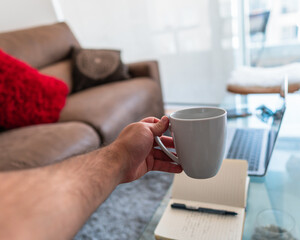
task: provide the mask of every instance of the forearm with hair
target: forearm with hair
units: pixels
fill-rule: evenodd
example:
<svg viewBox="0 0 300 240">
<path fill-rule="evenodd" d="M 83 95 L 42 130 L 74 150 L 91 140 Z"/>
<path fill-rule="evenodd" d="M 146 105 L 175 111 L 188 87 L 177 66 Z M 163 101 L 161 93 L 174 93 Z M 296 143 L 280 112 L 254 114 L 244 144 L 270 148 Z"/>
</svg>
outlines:
<svg viewBox="0 0 300 240">
<path fill-rule="evenodd" d="M 60 163 L 45 167 L 21 171 L 0 173 L 0 239 L 71 239 L 97 207 L 101 204 L 122 180 L 124 169 L 124 158 L 114 146 L 111 145 L 102 149 L 83 155 L 66 160 Z"/>
</svg>

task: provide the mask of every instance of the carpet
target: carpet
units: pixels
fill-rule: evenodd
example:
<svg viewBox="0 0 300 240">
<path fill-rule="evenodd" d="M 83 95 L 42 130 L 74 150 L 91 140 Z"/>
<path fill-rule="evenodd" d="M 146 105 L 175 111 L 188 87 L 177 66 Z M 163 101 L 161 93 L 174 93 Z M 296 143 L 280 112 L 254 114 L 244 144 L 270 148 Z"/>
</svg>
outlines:
<svg viewBox="0 0 300 240">
<path fill-rule="evenodd" d="M 132 240 L 138 239 L 160 203 L 168 189 L 173 179 L 173 174 L 158 172 L 150 172 L 141 178 L 133 182 L 119 185 L 108 198 L 92 215 L 83 227 L 74 238 L 76 240 L 125 240 L 131 239 Z"/>
</svg>

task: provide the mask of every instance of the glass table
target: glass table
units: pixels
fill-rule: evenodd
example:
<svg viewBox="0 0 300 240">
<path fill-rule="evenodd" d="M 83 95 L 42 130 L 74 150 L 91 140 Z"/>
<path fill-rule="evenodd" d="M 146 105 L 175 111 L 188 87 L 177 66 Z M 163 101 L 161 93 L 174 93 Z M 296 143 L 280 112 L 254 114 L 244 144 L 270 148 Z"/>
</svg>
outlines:
<svg viewBox="0 0 300 240">
<path fill-rule="evenodd" d="M 298 105 L 300 102 L 300 94 L 288 94 L 287 108 L 277 140 L 272 154 L 267 173 L 264 177 L 250 177 L 250 182 L 248 194 L 246 213 L 243 236 L 245 240 L 251 239 L 256 227 L 258 214 L 267 209 L 277 209 L 289 214 L 295 220 L 295 225 L 292 233 L 295 239 L 300 239 L 300 109 Z M 239 107 L 248 107 L 253 113 L 257 107 L 264 104 L 274 110 L 281 104 L 281 100 L 278 94 L 269 94 L 267 95 L 248 95 L 246 103 L 240 102 L 235 95 L 230 95 L 226 97 L 221 105 L 226 108 Z M 154 239 L 154 231 L 166 207 L 171 194 L 171 189 L 169 189 L 161 203 L 153 215 L 151 220 L 145 228 L 139 240 L 150 240 Z M 252 116 L 228 120 L 228 126 L 251 127 L 263 127 L 268 124 L 253 114 Z"/>
</svg>

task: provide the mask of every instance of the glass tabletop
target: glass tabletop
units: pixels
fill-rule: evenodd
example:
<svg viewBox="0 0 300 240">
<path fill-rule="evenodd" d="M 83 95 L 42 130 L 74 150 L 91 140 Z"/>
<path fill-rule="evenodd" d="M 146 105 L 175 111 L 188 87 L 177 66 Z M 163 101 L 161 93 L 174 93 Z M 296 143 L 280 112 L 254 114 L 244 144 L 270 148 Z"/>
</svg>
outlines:
<svg viewBox="0 0 300 240">
<path fill-rule="evenodd" d="M 263 177 L 250 177 L 250 182 L 248 194 L 245 223 L 244 226 L 243 239 L 247 240 L 252 238 L 257 226 L 259 217 L 262 212 L 267 209 L 275 209 L 288 215 L 294 220 L 294 226 L 291 232 L 295 240 L 300 238 L 300 120 L 300 108 L 297 106 L 300 101 L 300 94 L 289 94 L 288 99 L 286 112 L 282 124 L 272 155 L 266 175 Z M 247 107 L 250 111 L 254 113 L 257 107 L 263 104 L 269 107 L 273 110 L 277 108 L 280 103 L 279 94 L 269 94 L 261 95 L 248 95 L 245 100 L 235 95 L 228 95 L 221 105 L 226 108 L 239 107 Z M 151 220 L 145 228 L 139 240 L 147 240 L 154 239 L 154 231 L 168 203 L 171 194 L 169 189 L 166 194 L 160 205 L 156 210 Z M 228 125 L 243 127 L 263 127 L 269 125 L 268 121 L 263 121 L 253 113 L 252 116 L 232 119 L 228 120 Z"/>
</svg>

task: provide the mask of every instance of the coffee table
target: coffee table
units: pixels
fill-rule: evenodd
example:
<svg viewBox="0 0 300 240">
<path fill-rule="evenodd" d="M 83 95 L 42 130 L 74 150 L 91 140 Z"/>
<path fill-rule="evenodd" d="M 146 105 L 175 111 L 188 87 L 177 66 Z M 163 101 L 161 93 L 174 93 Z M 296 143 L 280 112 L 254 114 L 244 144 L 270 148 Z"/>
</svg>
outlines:
<svg viewBox="0 0 300 240">
<path fill-rule="evenodd" d="M 246 214 L 243 237 L 246 240 L 251 239 L 256 227 L 257 219 L 258 214 L 267 209 L 277 209 L 289 214 L 294 219 L 295 225 L 292 234 L 296 239 L 300 239 L 300 111 L 298 104 L 300 101 L 300 95 L 296 93 L 288 95 L 288 101 L 287 108 L 280 132 L 271 159 L 266 177 L 251 177 L 248 195 Z M 171 188 L 166 193 L 164 198 L 152 217 L 152 218 L 145 228 L 139 240 L 151 240 L 155 239 L 154 235 L 154 231 L 167 205 L 170 196 Z M 279 95 L 275 94 L 262 95 L 248 95 L 246 105 L 250 110 L 254 111 L 256 107 L 262 104 L 269 106 L 274 106 L 279 100 Z M 243 127 L 249 126 L 254 127 L 264 126 L 266 124 L 260 120 L 255 115 L 249 117 L 236 119 L 228 121 L 228 125 Z M 235 95 L 228 95 L 224 100 L 221 106 L 228 108 L 234 107 L 240 104 Z"/>
</svg>

